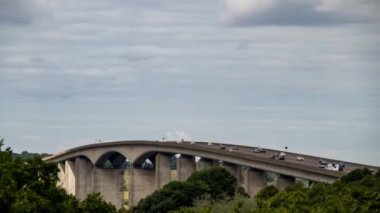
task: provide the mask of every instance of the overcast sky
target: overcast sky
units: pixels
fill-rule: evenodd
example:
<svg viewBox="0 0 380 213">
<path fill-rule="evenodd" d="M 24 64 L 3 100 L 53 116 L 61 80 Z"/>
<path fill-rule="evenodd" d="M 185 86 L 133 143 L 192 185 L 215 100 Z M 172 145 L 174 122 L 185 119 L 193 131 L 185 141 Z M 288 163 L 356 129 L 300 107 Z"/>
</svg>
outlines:
<svg viewBox="0 0 380 213">
<path fill-rule="evenodd" d="M 15 151 L 46 152 L 53 153 L 100 140 L 105 141 L 140 139 L 156 140 L 162 138 L 225 142 L 282 149 L 286 146 L 292 151 L 376 165 L 380 165 L 380 15 L 380 0 L 85 0 L 0 0 L 0 134 Z"/>
</svg>

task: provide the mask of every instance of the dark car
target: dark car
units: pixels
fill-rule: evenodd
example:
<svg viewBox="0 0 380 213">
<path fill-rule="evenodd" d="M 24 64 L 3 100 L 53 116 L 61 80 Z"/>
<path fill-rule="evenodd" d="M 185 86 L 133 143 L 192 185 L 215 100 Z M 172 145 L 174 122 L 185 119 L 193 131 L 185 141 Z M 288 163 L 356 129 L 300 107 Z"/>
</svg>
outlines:
<svg viewBox="0 0 380 213">
<path fill-rule="evenodd" d="M 327 166 L 328 164 L 328 162 L 324 160 L 321 159 L 318 161 L 319 165 Z"/>
</svg>

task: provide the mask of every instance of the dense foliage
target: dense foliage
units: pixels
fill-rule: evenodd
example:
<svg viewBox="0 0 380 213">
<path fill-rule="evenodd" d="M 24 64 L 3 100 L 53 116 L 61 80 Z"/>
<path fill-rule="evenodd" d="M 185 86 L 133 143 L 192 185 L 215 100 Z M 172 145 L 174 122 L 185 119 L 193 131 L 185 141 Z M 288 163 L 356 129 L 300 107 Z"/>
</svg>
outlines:
<svg viewBox="0 0 380 213">
<path fill-rule="evenodd" d="M 13 154 L 10 148 L 2 150 L 4 140 L 0 140 L 0 212 L 25 213 L 33 212 L 56 213 L 75 213 L 110 212 L 116 212 L 115 207 L 111 204 L 104 201 L 99 194 L 92 194 L 82 201 L 77 200 L 74 196 L 67 194 L 63 189 L 56 187 L 58 167 L 54 164 L 45 163 L 39 155 L 31 155 L 27 157 L 18 156 Z"/>
<path fill-rule="evenodd" d="M 255 198 L 243 198 L 239 197 L 229 201 L 216 202 L 202 201 L 196 204 L 195 207 L 185 207 L 175 212 L 186 213 L 241 212 L 323 212 L 380 212 L 380 171 L 373 175 L 368 169 L 359 169 L 353 171 L 339 180 L 332 184 L 319 183 L 310 188 L 305 188 L 300 185 L 296 185 L 283 192 L 279 192 L 275 187 L 269 186 L 260 191 Z"/>
<path fill-rule="evenodd" d="M 166 185 L 161 189 L 156 191 L 151 195 L 140 201 L 137 206 L 132 209 L 133 212 L 144 212 L 151 213 L 162 212 L 167 212 L 178 209 L 185 206 L 192 206 L 195 200 L 202 198 L 212 200 L 218 200 L 224 198 L 233 198 L 237 189 L 237 183 L 236 178 L 231 175 L 228 171 L 220 167 L 216 167 L 214 168 L 195 172 L 184 182 L 173 181 Z"/>
</svg>

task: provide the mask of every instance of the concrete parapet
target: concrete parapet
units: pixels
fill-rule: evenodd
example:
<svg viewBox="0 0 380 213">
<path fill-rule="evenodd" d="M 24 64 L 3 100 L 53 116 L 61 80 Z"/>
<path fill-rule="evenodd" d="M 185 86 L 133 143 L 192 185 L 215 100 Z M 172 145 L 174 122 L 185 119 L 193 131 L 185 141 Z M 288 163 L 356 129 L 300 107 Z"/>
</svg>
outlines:
<svg viewBox="0 0 380 213">
<path fill-rule="evenodd" d="M 251 196 L 255 196 L 260 190 L 266 186 L 266 182 L 264 174 L 264 171 L 260 170 L 256 170 L 251 168 L 249 168 L 243 172 L 244 180 L 243 186 L 246 192 Z"/>
<path fill-rule="evenodd" d="M 281 174 L 276 178 L 275 183 L 275 184 L 278 190 L 282 191 L 291 186 L 294 185 L 296 180 L 295 177 L 288 176 L 286 175 L 281 175 Z"/>
<path fill-rule="evenodd" d="M 186 181 L 187 178 L 194 172 L 196 168 L 195 161 L 195 157 L 191 156 L 189 156 L 181 155 L 180 158 L 177 159 L 177 177 L 178 181 Z"/>
</svg>

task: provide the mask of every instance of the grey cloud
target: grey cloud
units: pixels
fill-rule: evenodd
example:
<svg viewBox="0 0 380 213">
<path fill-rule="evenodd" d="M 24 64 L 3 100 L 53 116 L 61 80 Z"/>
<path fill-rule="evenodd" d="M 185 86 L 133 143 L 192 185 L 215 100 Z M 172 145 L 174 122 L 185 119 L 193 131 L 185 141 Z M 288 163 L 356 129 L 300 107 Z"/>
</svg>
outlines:
<svg viewBox="0 0 380 213">
<path fill-rule="evenodd" d="M 31 23 L 35 17 L 43 14 L 47 11 L 44 10 L 51 4 L 45 0 L 36 0 L 32 1 L 28 0 L 0 0 L 0 23 L 5 23 L 26 24 Z"/>
<path fill-rule="evenodd" d="M 371 22 L 380 21 L 380 16 L 377 11 L 380 7 L 379 1 L 375 0 L 348 0 L 344 1 L 338 0 L 331 0 L 330 2 L 325 0 L 310 0 L 306 1 L 302 0 L 273 0 L 265 7 L 261 8 L 257 8 L 255 4 L 259 3 L 259 0 L 250 0 L 254 2 L 247 6 L 253 7 L 251 11 L 245 9 L 244 14 L 238 14 L 242 11 L 232 11 L 228 4 L 224 4 L 224 11 L 227 17 L 228 24 L 245 26 L 254 25 L 280 25 L 307 26 L 330 25 L 349 23 Z M 230 0 L 222 0 L 225 2 Z"/>
</svg>

